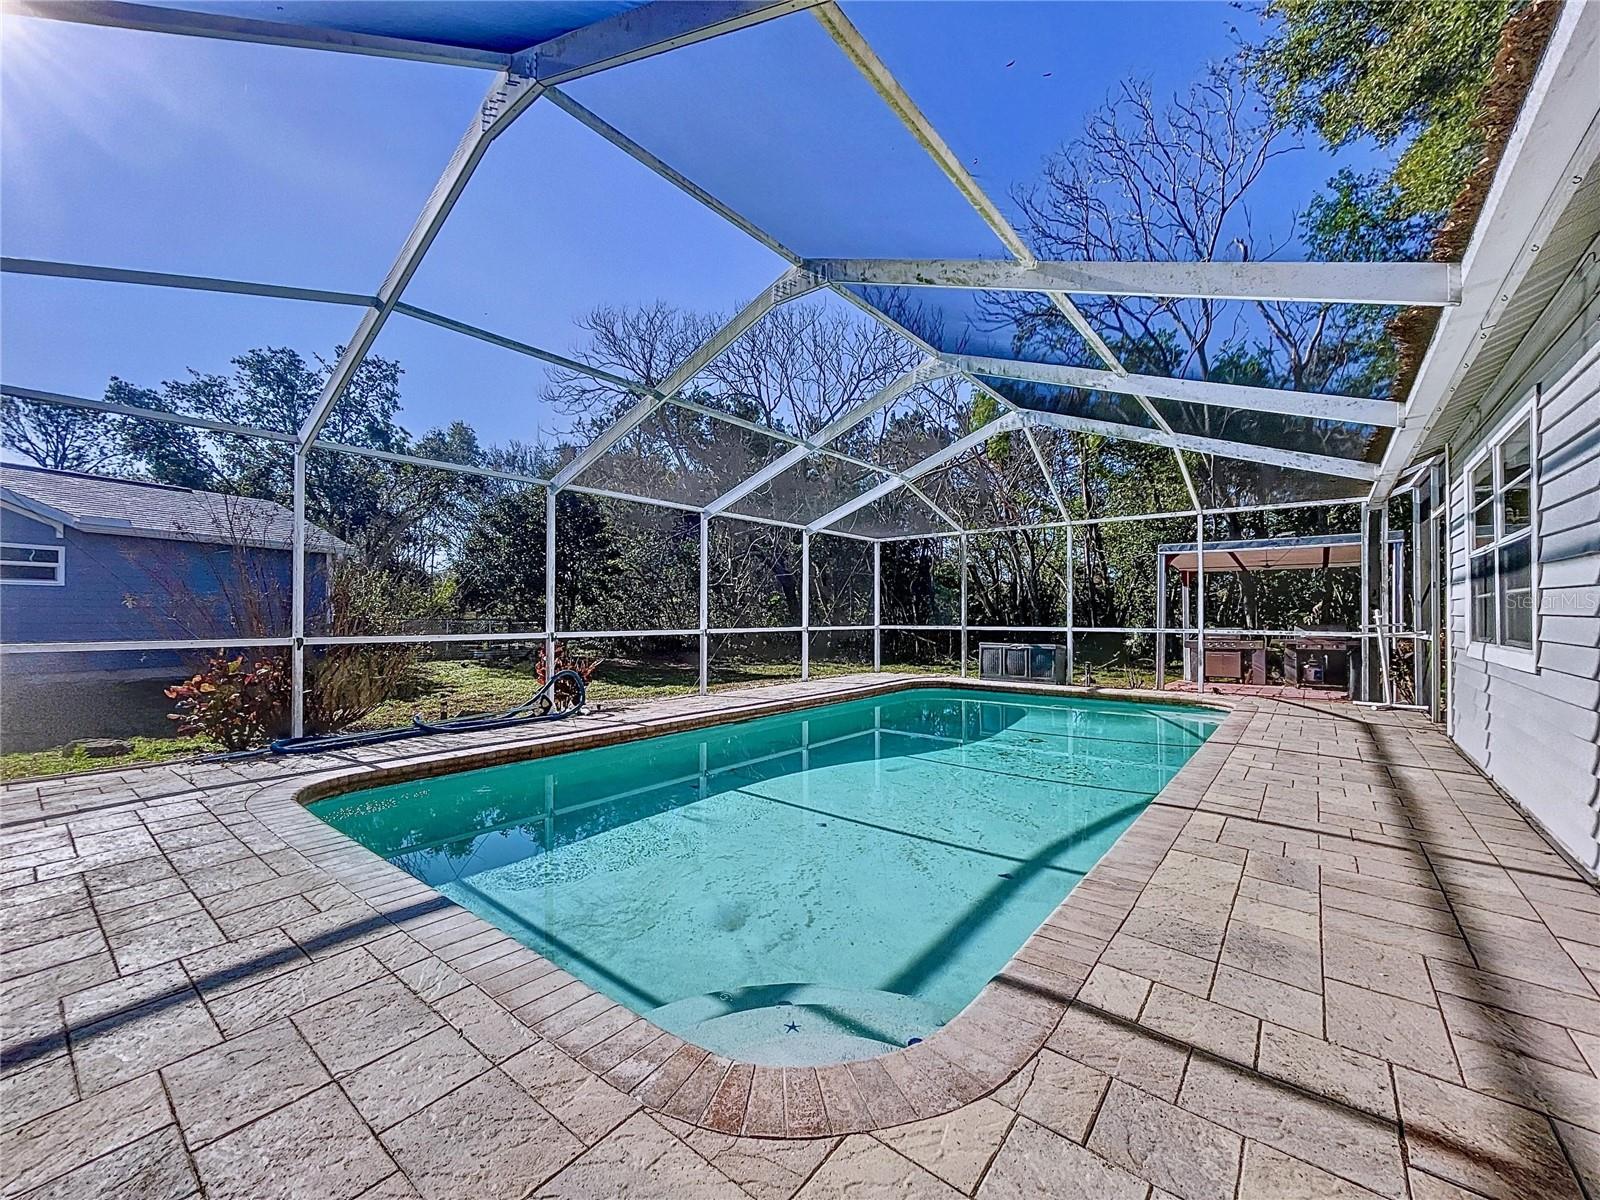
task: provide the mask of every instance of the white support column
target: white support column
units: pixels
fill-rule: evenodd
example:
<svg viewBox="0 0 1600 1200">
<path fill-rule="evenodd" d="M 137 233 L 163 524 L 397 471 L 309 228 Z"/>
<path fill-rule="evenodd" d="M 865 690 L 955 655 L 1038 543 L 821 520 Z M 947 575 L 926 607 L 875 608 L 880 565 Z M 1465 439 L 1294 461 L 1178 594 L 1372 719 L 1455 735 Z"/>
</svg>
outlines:
<svg viewBox="0 0 1600 1200">
<path fill-rule="evenodd" d="M 802 682 L 810 679 L 810 645 L 811 535 L 809 531 L 802 531 L 802 556 L 800 618 L 801 653 L 800 657 Z"/>
<path fill-rule="evenodd" d="M 699 524 L 699 599 L 698 616 L 699 636 L 698 640 L 699 656 L 699 694 L 704 695 L 708 694 L 709 676 L 709 583 L 708 557 L 709 549 L 709 517 L 702 512 Z"/>
<path fill-rule="evenodd" d="M 1361 512 L 1360 628 L 1362 632 L 1359 691 L 1355 698 L 1372 704 L 1384 701 L 1387 683 L 1382 628 L 1383 611 L 1386 607 L 1386 501 L 1381 504 L 1363 504 Z"/>
<path fill-rule="evenodd" d="M 1066 615 L 1067 680 L 1070 685 L 1074 677 L 1074 649 L 1075 645 L 1074 630 L 1075 621 L 1074 612 L 1075 588 L 1074 526 L 1070 523 L 1065 526 L 1066 540 Z"/>
<path fill-rule="evenodd" d="M 307 541 L 306 532 L 306 449 L 297 446 L 293 454 L 293 519 L 291 576 L 292 580 L 291 711 L 291 737 L 302 737 L 305 733 L 305 681 L 306 591 L 308 584 L 306 565 Z"/>
<path fill-rule="evenodd" d="M 1428 532 L 1431 524 L 1426 514 L 1432 511 L 1424 503 L 1424 489 L 1431 486 L 1432 467 L 1410 489 L 1410 525 L 1409 546 L 1411 586 L 1408 597 L 1408 616 L 1411 632 L 1412 702 L 1431 711 L 1432 706 L 1428 698 L 1430 665 L 1425 657 L 1426 645 L 1423 639 L 1425 594 L 1428 579 L 1424 558 Z"/>
<path fill-rule="evenodd" d="M 963 531 L 959 537 L 960 585 L 960 676 L 964 678 L 968 673 L 968 537 Z"/>
<path fill-rule="evenodd" d="M 553 487 L 547 487 L 546 492 L 545 553 L 545 660 L 547 681 L 554 673 L 557 594 L 557 516 L 558 494 Z"/>
<path fill-rule="evenodd" d="M 1157 594 L 1156 601 L 1155 670 L 1156 690 L 1164 689 L 1165 684 L 1165 665 L 1166 631 L 1168 610 L 1167 591 L 1167 556 L 1158 550 L 1156 577 Z"/>
<path fill-rule="evenodd" d="M 1203 510 L 1196 515 L 1196 584 L 1197 588 L 1196 603 L 1196 694 L 1203 694 L 1206 688 L 1205 628 L 1206 614 L 1206 589 L 1204 559 L 1205 549 L 1205 515 Z"/>
<path fill-rule="evenodd" d="M 873 586 L 872 613 L 873 637 L 873 669 L 875 673 L 881 671 L 882 630 L 881 625 L 881 601 L 882 595 L 881 572 L 881 542 L 875 540 L 872 544 L 873 552 L 872 576 Z"/>
<path fill-rule="evenodd" d="M 1394 599 L 1394 584 L 1392 576 L 1393 559 L 1389 536 L 1389 504 L 1387 499 L 1377 507 L 1378 565 L 1378 607 L 1374 624 L 1381 650 L 1379 661 L 1382 665 L 1379 694 L 1384 703 L 1392 705 L 1395 701 L 1393 660 L 1394 650 L 1393 631 L 1395 623 L 1393 607 Z"/>
</svg>

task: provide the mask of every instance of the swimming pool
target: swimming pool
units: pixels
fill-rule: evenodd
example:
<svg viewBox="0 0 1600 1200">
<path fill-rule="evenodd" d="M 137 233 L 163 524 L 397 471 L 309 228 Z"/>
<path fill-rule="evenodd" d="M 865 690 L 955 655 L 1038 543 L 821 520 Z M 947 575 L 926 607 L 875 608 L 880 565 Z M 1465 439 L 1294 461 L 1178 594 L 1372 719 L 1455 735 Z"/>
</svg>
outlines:
<svg viewBox="0 0 1600 1200">
<path fill-rule="evenodd" d="M 586 983 L 678 1035 L 730 1057 L 772 1065 L 811 1065 L 865 1058 L 925 1037 L 965 1007 L 1215 729 L 1223 713 L 1199 707 L 930 687 L 339 795 L 310 805 L 319 817 L 550 959 Z"/>
</svg>

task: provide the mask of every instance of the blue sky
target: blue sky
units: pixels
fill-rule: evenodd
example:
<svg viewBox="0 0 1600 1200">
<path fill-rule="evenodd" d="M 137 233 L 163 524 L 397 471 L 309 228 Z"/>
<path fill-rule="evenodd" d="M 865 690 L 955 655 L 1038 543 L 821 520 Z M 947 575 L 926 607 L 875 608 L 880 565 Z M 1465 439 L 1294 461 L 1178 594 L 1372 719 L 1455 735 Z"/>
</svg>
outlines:
<svg viewBox="0 0 1600 1200">
<path fill-rule="evenodd" d="M 0 243 L 9 254 L 371 292 L 376 286 L 491 79 L 485 72 L 10 18 L 4 37 Z M 999 248 L 807 14 L 799 15 L 580 82 L 571 94 L 807 254 L 993 256 Z M 727 312 L 751 298 L 782 269 L 775 257 L 554 108 L 537 103 L 494 147 L 408 293 L 407 300 L 567 353 L 578 340 L 572 317 L 597 304 L 654 301 Z M 1232 51 L 1235 27 L 1253 37 L 1253 16 L 1226 3 L 871 3 L 846 4 L 852 18 L 993 196 L 1004 199 L 1122 78 L 1139 76 L 1168 94 Z M 326 355 L 354 329 L 358 310 L 6 275 L 0 300 L 0 350 L 6 382 L 96 396 L 113 373 L 147 386 L 195 370 L 222 370 L 231 356 L 264 343 Z M 526 358 L 412 322 L 391 323 L 377 346 L 405 367 L 406 423 L 415 433 L 457 416 L 474 422 L 489 441 L 532 436 L 562 422 L 537 403 L 544 373 Z M 1283 228 L 1335 166 L 1325 153 L 1307 150 L 1275 164 L 1257 223 Z"/>
</svg>

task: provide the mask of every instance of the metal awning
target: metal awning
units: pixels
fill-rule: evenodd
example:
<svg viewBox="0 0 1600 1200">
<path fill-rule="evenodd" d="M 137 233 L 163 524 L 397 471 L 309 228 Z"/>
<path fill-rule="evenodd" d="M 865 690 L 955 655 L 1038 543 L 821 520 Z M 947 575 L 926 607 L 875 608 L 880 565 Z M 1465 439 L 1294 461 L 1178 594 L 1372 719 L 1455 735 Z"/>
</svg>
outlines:
<svg viewBox="0 0 1600 1200">
<path fill-rule="evenodd" d="M 1360 567 L 1362 535 L 1352 534 L 1238 540 L 1206 543 L 1204 549 L 1204 568 L 1207 573 L 1328 568 L 1333 567 Z M 1192 572 L 1197 570 L 1196 543 L 1162 544 L 1157 551 L 1166 561 L 1169 570 Z M 1391 545 L 1403 544 L 1403 534 L 1391 533 Z"/>
</svg>

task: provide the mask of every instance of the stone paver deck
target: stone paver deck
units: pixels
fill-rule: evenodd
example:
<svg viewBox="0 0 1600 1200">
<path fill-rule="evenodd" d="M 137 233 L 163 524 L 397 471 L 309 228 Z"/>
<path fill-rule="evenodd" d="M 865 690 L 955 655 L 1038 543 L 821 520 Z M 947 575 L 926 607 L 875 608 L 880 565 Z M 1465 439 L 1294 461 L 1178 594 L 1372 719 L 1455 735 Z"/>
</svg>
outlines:
<svg viewBox="0 0 1600 1200">
<path fill-rule="evenodd" d="M 0 1010 L 4 1017 L 0 1193 L 33 1197 L 464 1198 L 524 1197 L 1082 1197 L 1086 1200 L 1288 1200 L 1323 1197 L 1600 1199 L 1600 897 L 1433 727 L 1411 714 L 1241 697 L 1220 729 L 969 1010 L 922 1046 L 844 1068 L 777 1069 L 727 1062 L 657 1030 L 305 814 L 295 794 L 382 779 L 390 768 L 449 770 L 464 754 L 526 756 L 532 746 L 603 740 L 910 682 L 860 676 L 638 706 L 520 734 L 425 740 L 337 756 L 157 768 L 6 788 L 0 796 Z"/>
</svg>

